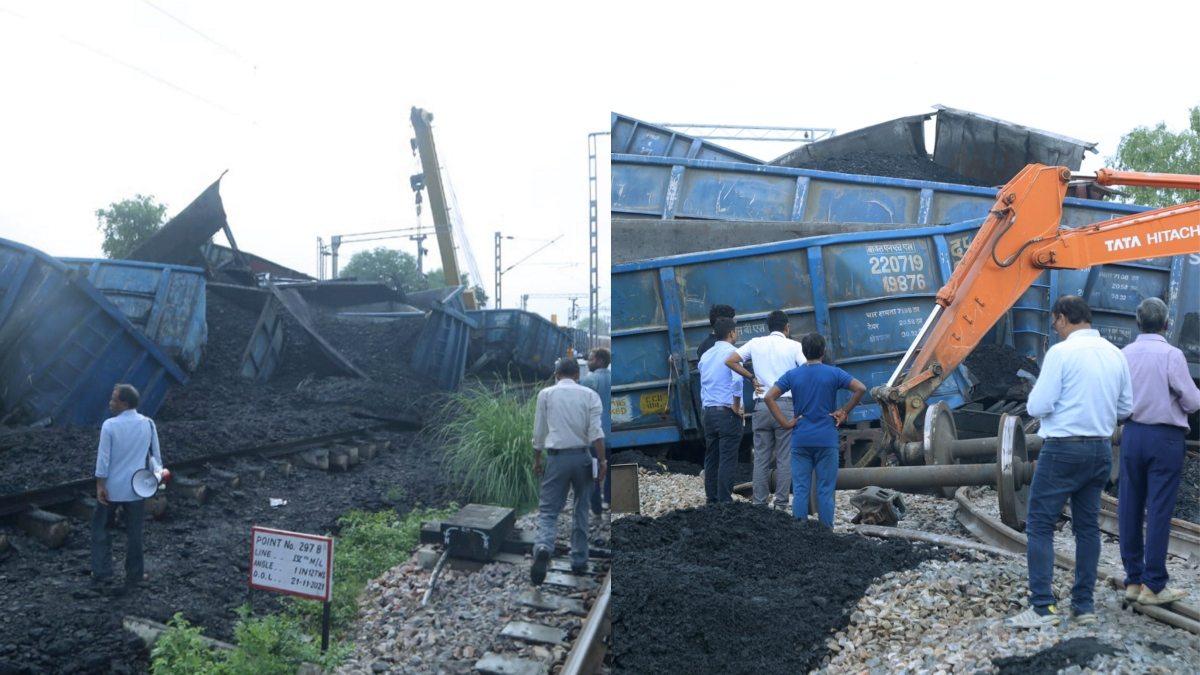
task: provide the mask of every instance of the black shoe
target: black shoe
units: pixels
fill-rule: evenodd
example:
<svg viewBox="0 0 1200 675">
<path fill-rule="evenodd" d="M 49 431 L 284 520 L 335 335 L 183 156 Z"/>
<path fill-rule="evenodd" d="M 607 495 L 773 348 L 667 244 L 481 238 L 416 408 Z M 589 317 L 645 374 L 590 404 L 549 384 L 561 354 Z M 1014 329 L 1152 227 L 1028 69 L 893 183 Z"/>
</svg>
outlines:
<svg viewBox="0 0 1200 675">
<path fill-rule="evenodd" d="M 535 548 L 534 559 L 531 569 L 531 580 L 534 586 L 540 585 L 544 582 L 551 554 L 549 548 Z"/>
<path fill-rule="evenodd" d="M 572 574 L 576 576 L 586 576 L 588 573 L 588 569 L 586 564 L 581 566 L 573 565 L 571 567 Z"/>
</svg>

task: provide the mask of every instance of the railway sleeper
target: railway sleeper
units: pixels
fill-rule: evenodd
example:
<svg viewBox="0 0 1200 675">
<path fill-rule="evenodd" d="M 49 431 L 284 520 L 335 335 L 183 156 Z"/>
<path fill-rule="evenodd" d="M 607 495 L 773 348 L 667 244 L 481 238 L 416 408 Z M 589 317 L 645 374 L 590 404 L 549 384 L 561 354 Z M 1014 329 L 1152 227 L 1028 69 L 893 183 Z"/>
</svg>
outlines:
<svg viewBox="0 0 1200 675">
<path fill-rule="evenodd" d="M 207 501 L 208 495 L 208 487 L 202 482 L 196 479 L 181 477 L 172 477 L 172 479 L 166 483 L 168 491 L 193 500 L 198 504 L 202 505 Z"/>
<path fill-rule="evenodd" d="M 17 515 L 17 524 L 19 528 L 41 541 L 47 548 L 54 549 L 60 548 L 65 544 L 70 532 L 69 519 L 65 516 L 36 508 L 32 508 Z"/>
<path fill-rule="evenodd" d="M 549 670 L 546 664 L 516 657 L 488 652 L 479 660 L 475 664 L 475 669 L 483 675 L 548 675 Z"/>
</svg>

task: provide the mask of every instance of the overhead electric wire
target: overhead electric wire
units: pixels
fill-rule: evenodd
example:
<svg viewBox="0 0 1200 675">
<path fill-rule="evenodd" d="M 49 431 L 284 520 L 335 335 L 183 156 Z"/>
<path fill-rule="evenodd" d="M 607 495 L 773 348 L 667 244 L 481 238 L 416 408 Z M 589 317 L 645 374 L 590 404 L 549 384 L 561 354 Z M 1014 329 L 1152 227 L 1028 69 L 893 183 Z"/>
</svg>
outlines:
<svg viewBox="0 0 1200 675">
<path fill-rule="evenodd" d="M 253 67 L 256 67 L 234 50 L 226 46 L 190 25 L 149 0 L 142 0 L 143 3 L 151 7 L 194 33 L 227 53 L 232 56 Z"/>
<path fill-rule="evenodd" d="M 107 59 L 195 99 L 212 107 L 235 117 L 244 117 L 241 113 L 230 109 L 182 86 L 174 83 L 111 54 L 63 34 L 51 31 L 55 36 L 74 45 Z M 5 7 L 0 6 L 0 10 L 18 18 L 33 22 L 31 18 Z"/>
</svg>

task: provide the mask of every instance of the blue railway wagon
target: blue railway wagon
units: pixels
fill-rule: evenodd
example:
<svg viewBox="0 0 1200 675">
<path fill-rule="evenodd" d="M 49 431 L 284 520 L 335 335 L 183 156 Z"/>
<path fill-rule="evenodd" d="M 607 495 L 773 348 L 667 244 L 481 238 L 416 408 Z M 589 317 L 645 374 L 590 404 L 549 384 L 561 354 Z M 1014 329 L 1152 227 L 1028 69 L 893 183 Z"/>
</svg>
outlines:
<svg viewBox="0 0 1200 675">
<path fill-rule="evenodd" d="M 140 411 L 152 417 L 161 405 L 172 383 L 186 383 L 186 377 L 178 366 L 126 318 L 102 293 L 78 272 L 42 252 L 10 240 L 0 239 L 0 399 L 5 420 L 29 424 L 99 424 L 109 416 L 108 404 L 112 388 L 117 383 L 132 383 L 141 393 Z"/>
<path fill-rule="evenodd" d="M 613 112 L 611 116 L 611 153 L 656 157 L 706 160 L 764 165 L 762 160 L 728 149 L 713 143 Z"/>
<path fill-rule="evenodd" d="M 61 262 L 76 268 L 128 318 L 131 323 L 189 372 L 194 372 L 198 366 L 207 340 L 206 308 L 206 280 L 204 270 L 199 268 L 122 260 L 59 258 Z"/>
<path fill-rule="evenodd" d="M 547 319 L 535 313 L 514 309 L 492 309 L 467 312 L 479 324 L 475 334 L 477 347 L 473 352 L 475 359 L 486 358 L 493 363 L 511 363 L 527 373 L 539 377 L 548 377 L 553 374 L 556 360 L 567 355 L 569 349 L 574 346 L 571 331 L 559 327 Z"/>
<path fill-rule="evenodd" d="M 621 447 L 673 442 L 698 437 L 699 390 L 695 348 L 709 332 L 707 308 L 718 301 L 738 308 L 739 343 L 765 333 L 764 316 L 775 308 L 789 313 L 794 337 L 816 329 L 829 339 L 830 359 L 870 387 L 885 383 L 933 307 L 935 295 L 968 248 L 982 219 L 956 225 L 817 237 L 624 264 L 613 267 L 613 404 L 614 446 Z M 987 339 L 1006 343 L 1039 360 L 1056 339 L 1050 332 L 1049 310 L 1054 298 L 1066 293 L 1087 294 L 1098 330 L 1120 347 L 1136 336 L 1133 313 L 1140 300 L 1157 296 L 1168 302 L 1172 327 L 1167 338 L 1186 352 L 1194 378 L 1200 369 L 1200 340 L 1196 335 L 1200 298 L 1200 254 L 1190 254 L 1072 271 L 1045 271 Z M 930 400 L 945 400 L 956 407 L 964 403 L 970 381 L 957 369 Z M 853 423 L 878 419 L 878 406 L 868 396 L 850 418 Z"/>
<path fill-rule="evenodd" d="M 445 287 L 409 294 L 408 300 L 413 306 L 428 310 L 426 322 L 413 354 L 412 365 L 418 371 L 430 377 L 444 390 L 453 391 L 459 388 L 465 374 L 471 329 L 475 327 L 475 321 L 468 316 L 462 298 L 463 287 Z"/>
<path fill-rule="evenodd" d="M 615 217 L 659 219 L 685 218 L 730 221 L 761 221 L 833 223 L 949 224 L 984 218 L 995 201 L 997 189 L 970 186 L 695 159 L 612 154 L 611 210 Z M 1094 200 L 1067 198 L 1064 202 L 1062 225 L 1072 227 L 1143 211 L 1141 207 Z"/>
</svg>

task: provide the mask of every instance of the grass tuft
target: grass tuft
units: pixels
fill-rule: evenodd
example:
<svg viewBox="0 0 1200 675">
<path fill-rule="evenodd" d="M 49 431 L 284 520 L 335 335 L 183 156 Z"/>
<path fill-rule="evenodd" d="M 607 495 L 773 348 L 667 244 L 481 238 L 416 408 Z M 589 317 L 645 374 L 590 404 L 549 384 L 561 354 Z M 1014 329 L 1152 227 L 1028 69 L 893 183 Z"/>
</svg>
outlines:
<svg viewBox="0 0 1200 675">
<path fill-rule="evenodd" d="M 540 480 L 532 471 L 533 452 L 532 442 L 536 397 L 529 389 L 509 380 L 489 389 L 479 383 L 464 386 L 462 390 L 452 393 L 437 415 L 438 421 L 436 438 L 445 449 L 445 465 L 452 479 L 462 491 L 463 496 L 470 501 L 506 506 L 525 513 L 537 507 L 540 493 Z"/>
</svg>

